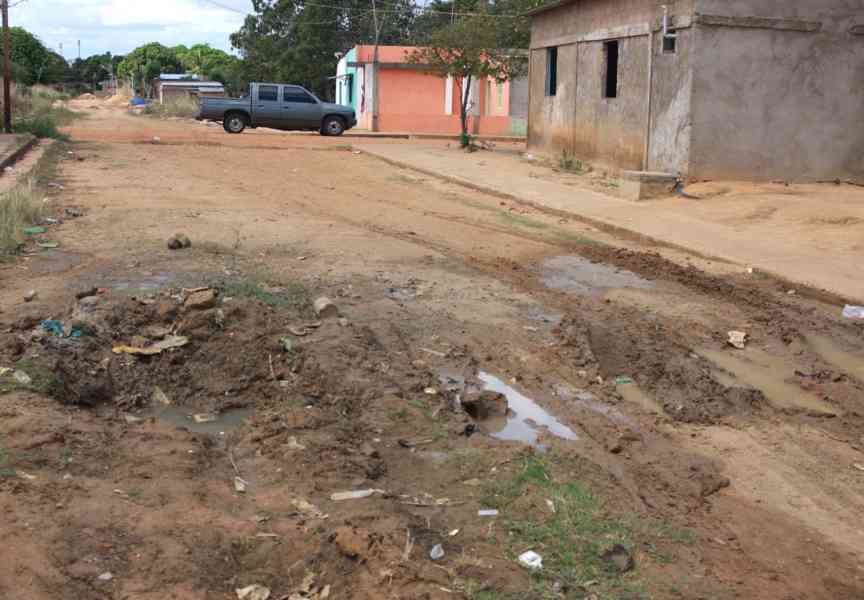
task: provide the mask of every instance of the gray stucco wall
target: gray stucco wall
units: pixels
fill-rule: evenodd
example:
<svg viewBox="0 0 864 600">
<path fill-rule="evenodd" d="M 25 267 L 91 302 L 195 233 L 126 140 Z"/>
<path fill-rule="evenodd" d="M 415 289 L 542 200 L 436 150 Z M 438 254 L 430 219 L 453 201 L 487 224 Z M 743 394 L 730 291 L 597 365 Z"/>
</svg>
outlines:
<svg viewBox="0 0 864 600">
<path fill-rule="evenodd" d="M 660 170 L 685 170 L 689 138 L 690 54 L 655 57 L 654 78 L 649 87 L 649 32 L 658 28 L 663 5 L 669 5 L 670 14 L 690 17 L 694 0 L 577 0 L 572 3 L 534 17 L 532 23 L 528 144 L 533 151 L 554 155 L 567 151 L 582 159 L 624 169 L 646 169 L 645 154 L 649 131 L 648 107 L 649 89 L 657 96 L 652 102 L 650 167 Z M 603 42 L 615 39 L 620 43 L 618 98 L 603 98 L 605 63 Z M 558 90 L 554 97 L 545 96 L 546 50 L 548 46 L 558 46 Z M 655 44 L 660 48 L 659 35 L 655 35 Z M 691 47 L 689 37 L 682 46 Z"/>
<path fill-rule="evenodd" d="M 864 179 L 864 36 L 851 34 L 852 25 L 864 24 L 864 1 L 855 0 L 764 0 L 757 2 L 742 0 L 697 0 L 696 11 L 703 15 L 750 17 L 794 18 L 821 24 L 816 32 L 751 27 L 696 24 L 695 29 L 695 54 L 693 58 L 692 144 L 689 174 L 697 178 L 784 179 L 801 180 L 848 178 Z"/>
<path fill-rule="evenodd" d="M 694 36 L 692 28 L 677 29 L 676 53 L 664 53 L 662 32 L 657 31 L 653 38 L 654 51 L 653 62 L 651 121 L 648 164 L 646 170 L 680 174 L 688 173 L 692 130 L 691 113 L 691 100 L 693 75 L 692 60 Z"/>
</svg>

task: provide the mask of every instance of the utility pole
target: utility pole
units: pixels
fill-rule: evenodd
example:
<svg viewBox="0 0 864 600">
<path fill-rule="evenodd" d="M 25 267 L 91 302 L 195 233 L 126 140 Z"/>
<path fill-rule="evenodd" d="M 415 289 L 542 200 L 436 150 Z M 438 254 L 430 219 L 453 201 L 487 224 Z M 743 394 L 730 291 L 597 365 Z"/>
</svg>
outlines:
<svg viewBox="0 0 864 600">
<path fill-rule="evenodd" d="M 373 20 L 375 35 L 373 57 L 373 67 L 372 71 L 373 79 L 372 118 L 372 131 L 375 132 L 379 131 L 379 70 L 380 66 L 379 59 L 379 51 L 380 29 L 376 6 L 376 0 L 371 0 L 372 4 Z"/>
<path fill-rule="evenodd" d="M 81 41 L 79 40 L 77 41 L 78 55 L 78 59 L 80 62 L 81 58 Z"/>
<path fill-rule="evenodd" d="M 7 133 L 12 133 L 12 117 L 11 94 L 11 35 L 9 25 L 9 0 L 2 0 L 3 53 L 3 97 L 4 119 L 4 131 Z"/>
</svg>

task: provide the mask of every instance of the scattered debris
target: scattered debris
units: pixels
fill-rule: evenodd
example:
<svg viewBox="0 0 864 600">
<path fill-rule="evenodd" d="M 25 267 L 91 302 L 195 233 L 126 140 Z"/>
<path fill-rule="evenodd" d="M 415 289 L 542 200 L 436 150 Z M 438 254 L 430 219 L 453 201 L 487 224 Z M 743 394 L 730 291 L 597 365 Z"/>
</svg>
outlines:
<svg viewBox="0 0 864 600">
<path fill-rule="evenodd" d="M 542 557 L 534 551 L 526 551 L 518 557 L 519 563 L 532 570 L 537 570 L 542 569 Z"/>
<path fill-rule="evenodd" d="M 84 214 L 82 210 L 78 208 L 74 207 L 66 207 L 63 212 L 68 216 L 74 218 L 80 217 Z"/>
<path fill-rule="evenodd" d="M 289 353 L 294 350 L 294 341 L 290 337 L 284 336 L 286 337 L 280 337 L 278 341 L 284 352 Z"/>
<path fill-rule="evenodd" d="M 268 600 L 271 594 L 271 590 L 263 585 L 254 584 L 243 588 L 235 589 L 238 600 Z"/>
<path fill-rule="evenodd" d="M 331 494 L 331 500 L 336 501 L 359 499 L 367 498 L 377 493 L 384 495 L 388 493 L 384 490 L 376 489 L 368 489 L 364 490 L 360 490 L 344 492 L 340 492 Z"/>
<path fill-rule="evenodd" d="M 96 579 L 101 582 L 107 582 L 113 580 L 114 576 L 111 572 L 105 572 L 101 574 L 96 578 Z"/>
<path fill-rule="evenodd" d="M 738 349 L 744 349 L 747 338 L 747 333 L 739 331 L 729 331 L 727 335 L 728 335 L 728 343 L 732 346 Z"/>
<path fill-rule="evenodd" d="M 172 404 L 172 402 L 161 388 L 157 386 L 155 386 L 151 397 L 153 402 L 158 405 L 168 406 Z"/>
<path fill-rule="evenodd" d="M 24 296 L 23 298 L 25 302 L 30 302 L 37 298 L 38 294 L 36 290 L 29 290 Z"/>
<path fill-rule="evenodd" d="M 235 490 L 239 493 L 245 493 L 249 484 L 245 480 L 238 476 L 234 476 L 234 486 Z"/>
<path fill-rule="evenodd" d="M 635 562 L 629 551 L 622 544 L 616 544 L 606 551 L 600 557 L 606 562 L 609 569 L 620 574 L 626 573 L 635 567 Z"/>
<path fill-rule="evenodd" d="M 295 436 L 290 436 L 286 443 L 287 448 L 291 450 L 305 450 L 307 446 L 300 444 Z"/>
<path fill-rule="evenodd" d="M 296 498 L 292 500 L 293 506 L 306 517 L 320 519 L 324 519 L 328 518 L 328 515 L 324 513 L 316 506 L 302 498 Z"/>
<path fill-rule="evenodd" d="M 437 357 L 442 358 L 446 358 L 448 354 L 425 348 L 419 348 L 421 352 L 422 351 Z"/>
<path fill-rule="evenodd" d="M 189 237 L 184 234 L 180 233 L 181 234 L 176 234 L 167 240 L 167 247 L 172 250 L 183 249 L 191 247 L 191 241 Z"/>
<path fill-rule="evenodd" d="M 858 463 L 854 463 L 853 466 L 854 469 L 864 472 L 864 465 Z"/>
<path fill-rule="evenodd" d="M 37 242 L 37 247 L 44 249 L 55 249 L 60 247 L 60 243 L 55 241 L 46 241 L 42 242 Z"/>
<path fill-rule="evenodd" d="M 0 367 L 0 377 L 2 377 L 14 371 L 15 370 L 9 367 Z"/>
<path fill-rule="evenodd" d="M 31 227 L 27 227 L 22 230 L 27 235 L 32 235 L 43 234 L 47 232 L 46 228 L 42 226 L 35 226 Z"/>
<path fill-rule="evenodd" d="M 439 393 L 437 389 L 433 387 L 428 387 L 423 390 L 426 395 L 435 396 Z"/>
<path fill-rule="evenodd" d="M 499 511 L 495 509 L 482 509 L 478 511 L 478 516 L 483 517 L 496 517 L 499 515 Z"/>
<path fill-rule="evenodd" d="M 23 371 L 17 370 L 13 374 L 13 379 L 21 385 L 26 386 L 32 384 L 32 377 Z"/>
<path fill-rule="evenodd" d="M 454 529 L 449 532 L 449 537 L 455 537 L 460 531 L 460 529 Z"/>
<path fill-rule="evenodd" d="M 501 393 L 489 390 L 486 390 L 481 392 L 469 394 L 462 400 L 463 409 L 473 418 L 479 420 L 484 420 L 496 416 L 506 416 L 508 409 L 508 402 L 506 396 Z"/>
<path fill-rule="evenodd" d="M 185 346 L 189 341 L 188 337 L 171 335 L 173 336 L 168 336 L 164 339 L 149 346 L 144 348 L 124 345 L 120 345 L 113 347 L 112 352 L 116 354 L 125 353 L 135 355 L 152 355 L 159 354 L 166 350 Z"/>
<path fill-rule="evenodd" d="M 338 307 L 328 298 L 323 296 L 316 299 L 313 306 L 316 315 L 320 318 L 324 318 L 337 317 L 339 313 Z"/>
<path fill-rule="evenodd" d="M 348 318 L 340 317 L 338 321 L 339 326 L 343 327 L 347 327 L 349 324 Z"/>
<path fill-rule="evenodd" d="M 845 318 L 854 319 L 864 319 L 864 306 L 845 305 L 841 315 Z"/>
<path fill-rule="evenodd" d="M 436 544 L 431 550 L 429 555 L 432 561 L 436 561 L 441 559 L 445 556 L 445 552 L 441 544 Z"/>
<path fill-rule="evenodd" d="M 202 289 L 197 289 L 188 295 L 184 303 L 184 308 L 192 310 L 204 310 L 212 308 L 216 305 L 217 299 L 216 291 L 210 288 L 206 288 Z"/>
<path fill-rule="evenodd" d="M 288 329 L 289 333 L 298 337 L 303 337 L 309 334 L 311 332 L 304 326 L 289 326 Z"/>
<path fill-rule="evenodd" d="M 633 384 L 634 382 L 633 378 L 628 376 L 617 376 L 614 381 L 616 385 L 626 385 Z"/>
<path fill-rule="evenodd" d="M 56 336 L 60 337 L 75 338 L 79 338 L 83 335 L 83 331 L 79 328 L 70 325 L 66 326 L 59 320 L 50 319 L 42 322 L 41 326 L 43 330 Z"/>
<path fill-rule="evenodd" d="M 215 422 L 219 420 L 219 415 L 212 413 L 200 413 L 198 414 L 193 414 L 192 418 L 195 423 L 200 424 Z"/>
<path fill-rule="evenodd" d="M 143 423 L 144 419 L 143 418 L 128 414 L 124 414 L 124 419 L 126 423 L 131 425 Z"/>
</svg>

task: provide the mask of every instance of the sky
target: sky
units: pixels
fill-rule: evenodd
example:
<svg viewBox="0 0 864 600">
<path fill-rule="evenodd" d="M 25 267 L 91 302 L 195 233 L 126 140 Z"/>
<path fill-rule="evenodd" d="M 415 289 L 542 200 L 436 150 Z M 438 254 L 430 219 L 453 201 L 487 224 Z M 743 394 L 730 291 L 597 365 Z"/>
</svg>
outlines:
<svg viewBox="0 0 864 600">
<path fill-rule="evenodd" d="M 251 0 L 25 0 L 16 5 L 17 0 L 11 0 L 10 24 L 23 27 L 40 38 L 45 45 L 58 52 L 62 42 L 64 56 L 68 59 L 78 58 L 77 41 L 81 40 L 81 56 L 85 57 L 110 51 L 113 54 L 124 54 L 145 43 L 159 42 L 167 46 L 182 44 L 208 43 L 215 48 L 231 51 L 229 36 L 241 26 L 246 13 L 251 10 Z"/>
</svg>

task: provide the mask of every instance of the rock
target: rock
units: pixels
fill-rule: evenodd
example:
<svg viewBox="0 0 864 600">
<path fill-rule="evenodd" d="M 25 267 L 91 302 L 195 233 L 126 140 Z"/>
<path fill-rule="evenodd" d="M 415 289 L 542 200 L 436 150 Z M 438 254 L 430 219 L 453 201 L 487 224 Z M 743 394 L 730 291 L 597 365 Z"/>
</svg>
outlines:
<svg viewBox="0 0 864 600">
<path fill-rule="evenodd" d="M 635 562 L 629 551 L 622 544 L 616 544 L 604 552 L 601 557 L 606 564 L 609 570 L 622 574 L 632 570 L 635 566 Z"/>
<path fill-rule="evenodd" d="M 38 294 L 35 290 L 29 290 L 24 296 L 24 298 L 23 298 L 25 302 L 30 302 L 37 298 Z"/>
<path fill-rule="evenodd" d="M 500 393 L 488 390 L 478 393 L 467 394 L 462 403 L 464 410 L 473 418 L 479 420 L 484 420 L 496 416 L 506 416 L 508 408 L 507 397 Z"/>
<path fill-rule="evenodd" d="M 171 321 L 176 318 L 179 311 L 177 303 L 172 300 L 160 300 L 156 305 L 155 310 L 157 317 L 164 322 L 165 321 Z"/>
<path fill-rule="evenodd" d="M 324 318 L 337 317 L 339 313 L 338 307 L 328 298 L 322 296 L 314 301 L 314 311 L 319 318 Z"/>
<path fill-rule="evenodd" d="M 101 299 L 99 296 L 94 295 L 92 296 L 86 296 L 78 300 L 79 306 L 84 309 L 91 309 L 98 305 Z"/>
<path fill-rule="evenodd" d="M 369 547 L 370 543 L 369 534 L 363 530 L 356 530 L 350 527 L 345 526 L 337 529 L 333 540 L 342 553 L 350 558 L 356 558 L 365 554 Z"/>
<path fill-rule="evenodd" d="M 730 486 L 731 482 L 729 478 L 712 473 L 705 473 L 698 479 L 700 480 L 701 494 L 703 497 L 707 497 L 721 490 Z"/>
<path fill-rule="evenodd" d="M 68 207 L 64 209 L 65 214 L 70 217 L 75 218 L 83 216 L 83 212 L 81 209 L 73 207 Z"/>
<path fill-rule="evenodd" d="M 190 238 L 186 234 L 178 233 L 173 236 L 167 240 L 167 247 L 172 250 L 182 249 L 191 247 L 191 242 Z"/>
<path fill-rule="evenodd" d="M 80 290 L 75 294 L 76 300 L 80 300 L 87 297 L 94 296 L 98 296 L 98 287 L 92 286 Z"/>
<path fill-rule="evenodd" d="M 185 299 L 184 306 L 186 309 L 201 310 L 212 308 L 216 305 L 217 298 L 215 290 L 211 289 L 205 289 L 207 290 L 198 291 L 191 294 Z"/>
</svg>

